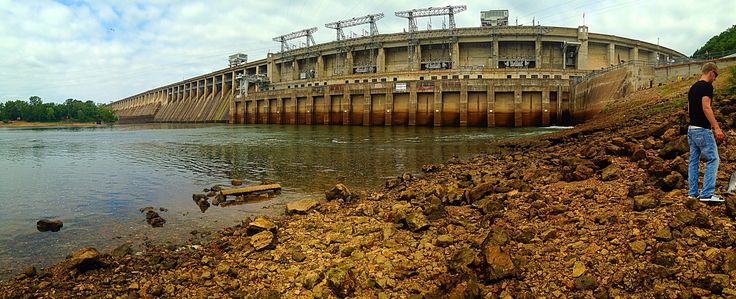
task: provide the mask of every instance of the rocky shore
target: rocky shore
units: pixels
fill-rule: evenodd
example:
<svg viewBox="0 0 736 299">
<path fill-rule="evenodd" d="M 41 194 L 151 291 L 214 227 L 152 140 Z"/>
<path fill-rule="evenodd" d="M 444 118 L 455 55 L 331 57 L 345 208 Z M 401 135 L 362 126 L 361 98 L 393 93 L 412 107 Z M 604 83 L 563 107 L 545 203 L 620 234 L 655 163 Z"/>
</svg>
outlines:
<svg viewBox="0 0 736 299">
<path fill-rule="evenodd" d="M 683 98 L 691 82 L 684 82 L 642 91 L 621 100 L 598 118 L 570 130 L 535 138 L 508 140 L 489 146 L 489 153 L 464 161 L 454 159 L 440 165 L 426 165 L 419 174 L 403 174 L 375 192 L 350 190 L 350 181 L 329 190 L 325 197 L 292 203 L 284 217 L 245 219 L 242 224 L 222 230 L 209 242 L 178 247 L 151 247 L 134 254 L 127 244 L 107 254 L 90 248 L 80 249 L 60 264 L 38 271 L 31 267 L 17 278 L 0 283 L 0 297 L 80 297 L 135 298 L 140 297 L 289 298 L 663 298 L 736 297 L 736 197 L 729 197 L 724 205 L 706 205 L 685 196 L 688 151 Z M 721 162 L 717 186 L 724 186 L 736 166 L 736 97 L 719 94 L 716 114 L 730 138 L 720 146 Z M 727 81 L 719 78 L 718 89 Z"/>
</svg>

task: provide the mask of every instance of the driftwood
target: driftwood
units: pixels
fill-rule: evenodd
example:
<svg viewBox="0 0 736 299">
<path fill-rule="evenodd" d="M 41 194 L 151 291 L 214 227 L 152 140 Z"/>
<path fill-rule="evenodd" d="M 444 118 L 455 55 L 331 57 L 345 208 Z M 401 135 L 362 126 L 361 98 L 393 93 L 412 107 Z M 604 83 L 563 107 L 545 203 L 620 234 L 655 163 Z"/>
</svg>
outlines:
<svg viewBox="0 0 736 299">
<path fill-rule="evenodd" d="M 270 184 L 266 185 L 249 186 L 240 188 L 226 189 L 220 191 L 219 196 L 220 194 L 223 198 L 230 195 L 248 195 L 254 193 L 264 192 L 271 191 L 281 191 L 281 185 L 277 184 Z"/>
</svg>

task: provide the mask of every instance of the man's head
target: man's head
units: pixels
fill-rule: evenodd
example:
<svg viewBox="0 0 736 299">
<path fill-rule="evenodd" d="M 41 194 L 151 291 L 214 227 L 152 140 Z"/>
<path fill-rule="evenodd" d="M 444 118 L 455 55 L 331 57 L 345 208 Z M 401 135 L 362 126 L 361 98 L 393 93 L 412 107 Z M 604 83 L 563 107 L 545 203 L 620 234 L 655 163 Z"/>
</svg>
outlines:
<svg viewBox="0 0 736 299">
<path fill-rule="evenodd" d="M 711 62 L 707 62 L 709 63 L 705 63 L 702 67 L 702 77 L 705 81 L 710 82 L 714 82 L 718 75 L 718 68 L 715 63 Z"/>
</svg>

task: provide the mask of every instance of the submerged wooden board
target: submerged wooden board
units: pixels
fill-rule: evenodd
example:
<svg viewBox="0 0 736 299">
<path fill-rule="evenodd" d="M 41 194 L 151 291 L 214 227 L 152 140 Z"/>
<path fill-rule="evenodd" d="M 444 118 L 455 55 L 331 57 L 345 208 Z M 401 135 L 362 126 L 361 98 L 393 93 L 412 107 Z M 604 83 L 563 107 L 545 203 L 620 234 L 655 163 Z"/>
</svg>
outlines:
<svg viewBox="0 0 736 299">
<path fill-rule="evenodd" d="M 267 185 L 247 186 L 247 187 L 228 189 L 223 190 L 219 193 L 223 196 L 234 195 L 241 195 L 259 192 L 272 191 L 276 191 L 281 190 L 281 186 L 278 184 L 269 184 Z"/>
</svg>

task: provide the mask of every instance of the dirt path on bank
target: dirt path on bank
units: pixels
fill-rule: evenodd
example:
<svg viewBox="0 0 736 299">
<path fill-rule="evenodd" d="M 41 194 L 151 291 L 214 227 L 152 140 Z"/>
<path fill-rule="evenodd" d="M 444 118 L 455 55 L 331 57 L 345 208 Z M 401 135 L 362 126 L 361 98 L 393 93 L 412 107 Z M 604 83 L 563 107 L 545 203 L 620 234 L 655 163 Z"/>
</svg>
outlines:
<svg viewBox="0 0 736 299">
<path fill-rule="evenodd" d="M 632 298 L 736 297 L 736 234 L 733 217 L 736 212 L 736 198 L 730 197 L 724 205 L 708 206 L 684 196 L 687 161 L 683 98 L 691 82 L 682 82 L 638 92 L 615 103 L 607 113 L 573 129 L 545 136 L 497 142 L 495 153 L 423 167 L 422 176 L 391 179 L 380 192 L 352 192 L 340 187 L 329 194 L 334 200 L 321 199 L 316 207 L 304 201 L 305 214 L 258 219 L 218 232 L 211 242 L 175 248 L 152 247 L 133 255 L 125 245 L 110 253 L 101 254 L 92 249 L 82 249 L 60 264 L 38 272 L 29 269 L 26 274 L 0 284 L 0 297 L 101 297 L 324 298 L 345 297 L 368 298 Z M 722 160 L 717 185 L 724 186 L 728 174 L 736 170 L 736 134 L 732 129 L 736 115 L 736 99 L 718 95 L 719 118 L 731 138 L 720 146 Z M 722 74 L 715 87 L 722 88 L 727 78 Z"/>
</svg>

